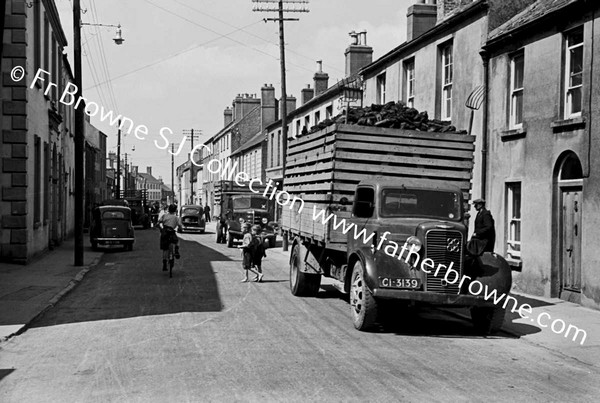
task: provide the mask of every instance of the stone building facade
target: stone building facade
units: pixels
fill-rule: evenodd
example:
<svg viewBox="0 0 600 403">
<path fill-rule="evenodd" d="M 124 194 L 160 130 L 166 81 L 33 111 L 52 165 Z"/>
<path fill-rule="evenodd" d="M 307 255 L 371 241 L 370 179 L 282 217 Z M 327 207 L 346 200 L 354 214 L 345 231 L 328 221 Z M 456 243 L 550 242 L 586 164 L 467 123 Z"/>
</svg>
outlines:
<svg viewBox="0 0 600 403">
<path fill-rule="evenodd" d="M 66 84 L 73 81 L 72 72 L 63 50 L 67 43 L 54 1 L 42 0 L 29 3 L 16 0 L 5 1 L 1 88 L 2 94 L 2 135 L 0 139 L 1 160 L 0 235 L 0 260 L 26 263 L 35 255 L 58 244 L 73 232 L 74 221 L 71 213 L 74 209 L 73 187 L 74 159 L 74 112 L 72 108 L 59 102 L 59 97 Z M 26 74 L 21 80 L 11 78 L 11 70 L 18 66 L 23 67 Z M 44 82 L 38 81 L 31 86 L 38 68 L 47 71 Z M 56 87 L 48 88 L 48 82 L 56 83 Z"/>
<path fill-rule="evenodd" d="M 599 3 L 574 0 L 539 0 L 491 32 L 485 49 L 489 64 L 489 84 L 490 100 L 488 109 L 489 155 L 489 186 L 487 194 L 490 208 L 496 220 L 496 251 L 507 256 L 520 271 L 513 278 L 518 288 L 528 293 L 571 300 L 596 309 L 600 308 L 600 254 L 597 247 L 600 231 L 600 127 L 595 117 L 600 106 L 600 91 L 597 61 L 600 57 Z"/>
</svg>

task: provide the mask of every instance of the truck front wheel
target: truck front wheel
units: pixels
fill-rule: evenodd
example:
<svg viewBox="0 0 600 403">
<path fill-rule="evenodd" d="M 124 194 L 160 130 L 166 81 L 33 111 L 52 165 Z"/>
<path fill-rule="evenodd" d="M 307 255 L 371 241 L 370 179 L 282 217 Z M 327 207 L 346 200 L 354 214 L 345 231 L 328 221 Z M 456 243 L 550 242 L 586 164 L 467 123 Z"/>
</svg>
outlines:
<svg viewBox="0 0 600 403">
<path fill-rule="evenodd" d="M 313 297 L 317 295 L 319 290 L 321 279 L 321 274 L 314 274 L 304 273 L 300 271 L 300 265 L 301 261 L 300 248 L 300 244 L 295 244 L 293 248 L 290 263 L 290 287 L 291 293 L 295 296 L 302 296 Z"/>
<path fill-rule="evenodd" d="M 506 309 L 497 307 L 472 307 L 470 311 L 472 321 L 477 331 L 485 335 L 486 335 L 499 331 L 503 324 Z"/>
<path fill-rule="evenodd" d="M 375 323 L 377 316 L 377 303 L 375 299 L 365 283 L 363 266 L 361 262 L 357 261 L 354 266 L 351 279 L 350 292 L 350 301 L 352 317 L 355 328 L 362 331 L 367 330 Z"/>
</svg>

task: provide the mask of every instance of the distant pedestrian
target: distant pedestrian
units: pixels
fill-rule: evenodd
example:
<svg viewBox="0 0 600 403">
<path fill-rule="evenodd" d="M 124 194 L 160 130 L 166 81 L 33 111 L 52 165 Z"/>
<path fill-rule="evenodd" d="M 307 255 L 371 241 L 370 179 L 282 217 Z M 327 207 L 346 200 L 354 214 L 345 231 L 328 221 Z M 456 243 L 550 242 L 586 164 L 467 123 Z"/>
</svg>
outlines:
<svg viewBox="0 0 600 403">
<path fill-rule="evenodd" d="M 206 222 L 210 222 L 211 221 L 210 216 L 210 208 L 208 204 L 207 202 L 204 208 L 205 220 Z"/>
<path fill-rule="evenodd" d="M 262 229 L 260 225 L 254 225 L 252 228 L 252 235 L 253 239 L 252 244 L 253 266 L 257 273 L 258 273 L 253 281 L 262 282 L 263 277 L 262 266 L 262 258 L 266 256 L 264 245 L 260 236 Z"/>
<path fill-rule="evenodd" d="M 476 255 L 480 255 L 486 252 L 493 252 L 495 241 L 495 225 L 494 220 L 490 211 L 485 208 L 486 201 L 482 199 L 475 199 L 473 204 L 478 213 L 475 218 L 475 228 L 470 243 L 471 244 L 470 253 Z"/>
<path fill-rule="evenodd" d="M 258 278 L 259 274 L 254 268 L 253 265 L 253 237 L 250 232 L 251 224 L 246 222 L 243 226 L 243 234 L 242 245 L 238 247 L 242 249 L 242 268 L 244 273 L 244 277 L 240 282 L 248 282 L 248 271 L 252 271 Z"/>
</svg>

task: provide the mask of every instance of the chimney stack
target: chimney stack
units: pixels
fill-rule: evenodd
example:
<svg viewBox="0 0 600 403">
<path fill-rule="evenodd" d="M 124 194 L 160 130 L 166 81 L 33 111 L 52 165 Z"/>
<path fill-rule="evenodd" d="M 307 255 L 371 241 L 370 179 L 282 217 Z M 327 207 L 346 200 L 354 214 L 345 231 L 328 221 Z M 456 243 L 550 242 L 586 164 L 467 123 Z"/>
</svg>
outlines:
<svg viewBox="0 0 600 403">
<path fill-rule="evenodd" d="M 230 107 L 226 107 L 226 108 L 224 111 L 224 127 L 229 125 L 233 120 L 233 111 Z"/>
<path fill-rule="evenodd" d="M 473 0 L 437 0 L 437 21 L 438 23 L 444 19 L 456 9 L 459 7 L 473 2 Z"/>
<path fill-rule="evenodd" d="M 287 115 L 296 109 L 296 101 L 297 101 L 295 97 L 291 95 L 290 95 L 288 96 L 287 97 L 287 105 L 286 103 L 287 111 Z"/>
<path fill-rule="evenodd" d="M 277 108 L 275 96 L 275 90 L 272 84 L 265 84 L 261 89 L 261 118 L 262 128 L 264 128 L 277 120 Z"/>
<path fill-rule="evenodd" d="M 373 52 L 373 48 L 367 45 L 366 36 L 367 32 L 364 30 L 361 32 L 357 32 L 353 31 L 348 34 L 354 39 L 345 52 L 346 62 L 345 72 L 347 77 L 355 75 L 359 70 L 372 62 Z"/>
<path fill-rule="evenodd" d="M 302 89 L 301 92 L 301 105 L 304 105 L 314 97 L 314 89 L 310 87 L 310 84 L 307 84 L 307 87 Z"/>
<path fill-rule="evenodd" d="M 152 175 L 152 168 L 151 166 L 147 166 L 147 170 L 146 168 L 147 174 Z"/>
<path fill-rule="evenodd" d="M 417 3 L 409 7 L 407 13 L 407 41 L 409 42 L 426 32 L 435 26 L 438 18 L 438 10 L 436 0 L 418 0 Z"/>
<path fill-rule="evenodd" d="M 328 86 L 328 81 L 329 77 L 328 74 L 322 71 L 322 60 L 317 61 L 318 66 L 318 70 L 313 77 L 314 81 L 314 96 L 317 96 L 327 90 Z"/>
<path fill-rule="evenodd" d="M 236 122 L 240 120 L 245 116 L 253 109 L 260 104 L 261 100 L 252 94 L 244 94 L 238 94 L 232 103 L 233 107 L 233 118 Z"/>
</svg>

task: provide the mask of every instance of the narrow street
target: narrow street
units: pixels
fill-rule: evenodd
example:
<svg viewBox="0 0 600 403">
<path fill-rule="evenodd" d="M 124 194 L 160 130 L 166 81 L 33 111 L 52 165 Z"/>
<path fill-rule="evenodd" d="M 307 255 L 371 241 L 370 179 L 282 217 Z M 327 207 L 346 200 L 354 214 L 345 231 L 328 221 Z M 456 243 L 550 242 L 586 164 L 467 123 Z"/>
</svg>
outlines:
<svg viewBox="0 0 600 403">
<path fill-rule="evenodd" d="M 317 298 L 296 298 L 289 293 L 287 255 L 280 248 L 269 250 L 264 263 L 264 283 L 241 283 L 239 251 L 216 243 L 214 233 L 182 235 L 182 257 L 176 264 L 172 280 L 161 269 L 157 230 L 137 231 L 137 242 L 132 252 L 107 251 L 98 267 L 89 272 L 82 283 L 24 333 L 1 345 L 0 365 L 4 378 L 0 380 L 0 399 L 4 402 L 43 401 L 298 401 L 461 401 L 502 400 L 537 401 L 593 401 L 600 393 L 600 376 L 598 369 L 503 333 L 487 338 L 475 335 L 469 322 L 436 310 L 423 310 L 410 318 L 398 318 L 396 327 L 368 333 L 356 332 L 351 323 L 348 302 L 333 288 L 324 283 Z"/>
</svg>

